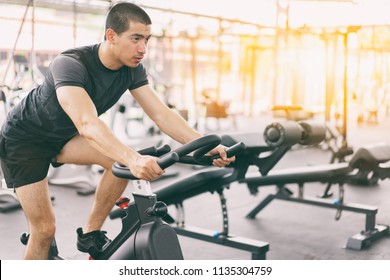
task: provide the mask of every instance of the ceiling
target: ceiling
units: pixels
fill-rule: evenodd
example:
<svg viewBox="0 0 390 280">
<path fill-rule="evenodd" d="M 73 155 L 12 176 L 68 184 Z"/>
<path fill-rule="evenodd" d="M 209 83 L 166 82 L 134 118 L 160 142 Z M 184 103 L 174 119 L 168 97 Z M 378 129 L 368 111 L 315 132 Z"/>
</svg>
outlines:
<svg viewBox="0 0 390 280">
<path fill-rule="evenodd" d="M 77 8 L 77 12 L 81 13 L 100 14 L 105 14 L 107 10 L 111 3 L 119 2 L 116 0 L 0 0 L 0 4 L 5 4 L 28 5 L 33 3 L 35 7 L 39 7 L 69 11 L 73 11 Z M 284 0 L 291 2 L 346 2 L 355 3 L 360 0 Z M 161 7 L 165 5 L 163 4 L 171 5 L 170 1 L 165 1 L 167 3 L 163 3 L 164 1 L 157 1 L 160 2 L 155 4 Z M 274 2 L 279 1 L 284 1 L 282 0 L 274 0 Z M 141 6 L 145 6 L 140 3 L 138 4 Z M 137 2 L 135 1 L 128 1 L 131 2 Z M 142 2 L 148 2 L 147 0 Z M 196 0 L 194 4 L 197 2 Z"/>
</svg>

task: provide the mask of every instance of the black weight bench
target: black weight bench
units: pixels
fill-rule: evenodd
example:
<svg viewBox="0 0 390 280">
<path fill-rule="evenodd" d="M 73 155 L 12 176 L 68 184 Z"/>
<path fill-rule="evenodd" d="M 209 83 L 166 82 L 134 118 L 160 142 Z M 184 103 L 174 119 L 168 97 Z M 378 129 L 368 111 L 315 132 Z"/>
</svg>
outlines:
<svg viewBox="0 0 390 280">
<path fill-rule="evenodd" d="M 285 124 L 277 123 L 273 123 L 266 127 L 264 133 L 240 133 L 233 135 L 226 135 L 222 136 L 222 143 L 227 146 L 232 146 L 240 142 L 244 142 L 246 147 L 245 151 L 237 157 L 235 163 L 231 164 L 231 168 L 210 168 L 198 171 L 169 183 L 155 191 L 158 200 L 164 201 L 167 205 L 175 205 L 178 211 L 178 216 L 176 220 L 169 216 L 164 217 L 166 222 L 173 223 L 177 223 L 175 229 L 178 234 L 189 237 L 213 243 L 248 251 L 252 252 L 252 259 L 266 259 L 266 253 L 269 249 L 269 244 L 265 242 L 261 241 L 238 237 L 233 237 L 229 234 L 228 215 L 226 200 L 223 193 L 225 189 L 229 187 L 232 182 L 236 182 L 239 178 L 243 178 L 248 168 L 252 164 L 258 164 L 260 170 L 267 171 L 271 170 L 280 159 L 289 149 L 293 145 L 299 143 L 303 145 L 308 145 L 315 144 L 323 140 L 325 136 L 325 129 L 320 125 L 312 123 L 302 123 L 290 122 Z M 186 226 L 184 219 L 184 214 L 183 201 L 190 198 L 206 192 L 218 193 L 220 199 L 222 214 L 223 230 L 218 233 Z M 270 155 L 260 159 L 258 154 L 269 151 Z M 184 162 L 182 163 L 198 164 L 194 162 Z"/>
<path fill-rule="evenodd" d="M 175 180 L 171 182 L 166 186 L 161 187 L 155 192 L 159 200 L 164 201 L 168 205 L 180 203 L 185 200 L 192 197 L 210 191 L 217 191 L 219 187 L 227 184 L 223 179 L 232 174 L 232 170 L 229 168 L 213 168 L 202 169 L 180 178 Z"/>
<path fill-rule="evenodd" d="M 169 183 L 167 186 L 163 186 L 155 191 L 158 200 L 165 202 L 168 205 L 175 205 L 178 213 L 176 220 L 168 215 L 163 219 L 169 223 L 176 223 L 176 226 L 173 227 L 177 234 L 188 237 L 197 239 L 208 242 L 242 250 L 250 252 L 252 259 L 266 259 L 266 254 L 269 250 L 269 244 L 266 242 L 240 237 L 230 235 L 228 231 L 228 217 L 226 200 L 223 194 L 223 190 L 228 187 L 232 181 L 235 181 L 236 176 L 233 168 L 225 168 L 221 169 L 212 167 L 194 172 L 186 176 Z M 220 197 L 223 221 L 223 230 L 218 233 L 214 231 L 193 227 L 186 225 L 184 218 L 184 214 L 183 201 L 190 198 L 206 192 L 218 193 Z"/>
<path fill-rule="evenodd" d="M 313 166 L 291 168 L 272 171 L 265 176 L 259 177 L 258 172 L 248 173 L 245 178 L 239 180 L 240 183 L 246 183 L 253 194 L 257 193 L 257 188 L 261 186 L 274 185 L 294 184 L 292 183 L 301 184 L 311 182 L 320 182 L 324 183 L 330 181 L 337 183 L 340 180 L 345 181 L 345 175 L 353 170 L 348 163 L 338 163 L 336 164 L 332 164 Z"/>
<path fill-rule="evenodd" d="M 264 176 L 252 173 L 246 175 L 245 178 L 239 179 L 238 182 L 247 184 L 251 194 L 256 194 L 259 187 L 277 185 L 277 192 L 274 194 L 270 194 L 264 199 L 251 211 L 247 214 L 247 218 L 253 219 L 259 212 L 275 199 L 279 199 L 289 201 L 318 206 L 337 209 L 336 218 L 338 221 L 343 210 L 366 214 L 365 230 L 358 234 L 349 238 L 346 247 L 350 249 L 362 250 L 375 240 L 382 236 L 389 234 L 389 227 L 382 225 L 376 225 L 375 219 L 378 209 L 374 207 L 362 205 L 346 203 L 344 201 L 344 190 L 343 186 L 345 183 L 365 185 L 376 184 L 379 180 L 383 180 L 390 177 L 390 167 L 384 165 L 390 161 L 390 146 L 384 143 L 363 147 L 358 149 L 349 162 L 305 167 L 283 169 L 270 172 Z M 315 182 L 327 183 L 328 186 L 321 198 L 309 198 L 304 196 L 304 183 Z M 339 184 L 339 198 L 334 201 L 330 201 L 326 198 L 330 197 L 329 189 L 332 184 Z M 294 193 L 285 186 L 288 184 L 298 184 L 298 195 L 293 196 Z"/>
</svg>

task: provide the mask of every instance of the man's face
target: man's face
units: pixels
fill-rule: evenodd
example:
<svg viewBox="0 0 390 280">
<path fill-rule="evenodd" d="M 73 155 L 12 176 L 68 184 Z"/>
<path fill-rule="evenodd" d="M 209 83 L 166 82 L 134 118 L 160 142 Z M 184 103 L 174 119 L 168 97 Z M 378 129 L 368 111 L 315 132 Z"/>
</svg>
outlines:
<svg viewBox="0 0 390 280">
<path fill-rule="evenodd" d="M 115 40 L 114 49 L 114 54 L 116 58 L 120 63 L 129 67 L 136 67 L 141 61 L 146 53 L 147 45 L 149 39 L 151 35 L 151 25 L 146 25 L 141 23 L 135 22 L 130 22 L 128 30 L 116 36 Z"/>
</svg>

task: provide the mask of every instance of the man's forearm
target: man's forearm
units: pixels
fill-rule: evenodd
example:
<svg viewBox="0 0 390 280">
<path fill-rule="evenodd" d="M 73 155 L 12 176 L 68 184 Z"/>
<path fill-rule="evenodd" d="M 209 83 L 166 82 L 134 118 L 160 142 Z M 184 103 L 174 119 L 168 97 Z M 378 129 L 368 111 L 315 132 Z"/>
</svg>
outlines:
<svg viewBox="0 0 390 280">
<path fill-rule="evenodd" d="M 191 127 L 189 125 L 180 115 L 173 111 L 169 109 L 163 116 L 161 116 L 159 120 L 156 120 L 156 123 L 160 130 L 175 140 L 182 144 L 188 143 L 190 141 L 198 138 L 202 136 L 200 133 Z"/>
<path fill-rule="evenodd" d="M 116 137 L 105 123 L 101 119 L 97 118 L 84 126 L 82 130 L 79 131 L 81 136 L 83 136 L 88 142 L 92 146 L 100 152 L 105 155 L 123 164 L 128 165 L 128 162 L 135 159 L 138 155 L 136 151 L 125 145 Z"/>
</svg>

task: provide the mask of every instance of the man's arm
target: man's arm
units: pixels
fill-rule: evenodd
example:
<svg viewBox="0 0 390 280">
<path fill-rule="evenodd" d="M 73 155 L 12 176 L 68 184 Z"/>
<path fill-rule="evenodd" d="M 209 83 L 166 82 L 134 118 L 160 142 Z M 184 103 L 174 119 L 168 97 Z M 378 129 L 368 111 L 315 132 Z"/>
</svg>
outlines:
<svg viewBox="0 0 390 280">
<path fill-rule="evenodd" d="M 202 136 L 199 132 L 195 130 L 178 114 L 172 110 L 161 101 L 149 85 L 146 85 L 130 91 L 135 99 L 143 109 L 148 116 L 153 120 L 160 129 L 163 132 L 175 140 L 183 144 L 187 143 Z M 210 154 L 220 154 L 222 159 L 215 160 L 214 165 L 222 167 L 235 160 L 235 158 L 226 158 L 225 147 L 221 145 L 211 151 Z"/>
<path fill-rule="evenodd" d="M 125 145 L 114 135 L 110 129 L 98 116 L 96 108 L 86 91 L 82 87 L 68 86 L 64 86 L 57 89 L 57 96 L 61 106 L 74 123 L 80 135 L 84 137 L 88 142 L 92 146 L 103 154 L 129 167 L 132 172 L 136 177 L 147 180 L 153 180 L 160 176 L 163 172 L 156 162 L 156 158 L 141 155 L 129 147 Z"/>
<path fill-rule="evenodd" d="M 202 136 L 201 134 L 189 126 L 188 124 L 182 117 L 165 105 L 151 88 L 149 85 L 145 85 L 131 91 L 131 93 L 135 99 L 143 109 L 145 112 L 159 128 L 163 132 L 172 138 L 180 143 L 184 144 L 190 141 L 198 138 Z"/>
</svg>

